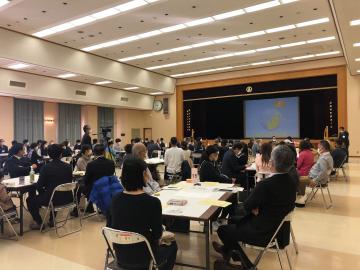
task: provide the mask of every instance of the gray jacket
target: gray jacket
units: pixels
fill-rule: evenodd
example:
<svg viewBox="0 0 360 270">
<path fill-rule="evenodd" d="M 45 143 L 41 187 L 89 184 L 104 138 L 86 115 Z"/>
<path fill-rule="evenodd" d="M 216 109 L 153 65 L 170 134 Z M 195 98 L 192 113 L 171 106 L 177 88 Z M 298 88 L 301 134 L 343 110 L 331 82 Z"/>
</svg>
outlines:
<svg viewBox="0 0 360 270">
<path fill-rule="evenodd" d="M 329 180 L 329 176 L 333 168 L 333 159 L 329 151 L 325 153 L 321 154 L 319 158 L 315 164 L 314 164 L 309 173 L 309 177 L 314 181 L 317 183 L 326 184 Z"/>
</svg>

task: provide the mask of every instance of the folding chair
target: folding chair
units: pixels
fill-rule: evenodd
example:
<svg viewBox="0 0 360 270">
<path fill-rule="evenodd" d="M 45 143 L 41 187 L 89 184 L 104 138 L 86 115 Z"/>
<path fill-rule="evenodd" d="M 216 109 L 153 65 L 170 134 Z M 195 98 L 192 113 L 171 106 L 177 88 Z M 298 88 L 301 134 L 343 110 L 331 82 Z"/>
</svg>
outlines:
<svg viewBox="0 0 360 270">
<path fill-rule="evenodd" d="M 11 222 L 12 221 L 17 219 L 17 213 L 16 208 L 12 210 L 8 211 L 4 211 L 2 207 L 0 205 L 0 221 L 1 233 L 4 233 L 4 222 L 6 222 L 13 233 L 14 233 L 15 239 L 17 242 L 19 239 L 19 237 Z"/>
<path fill-rule="evenodd" d="M 63 237 L 70 234 L 78 232 L 82 229 L 82 224 L 77 200 L 76 195 L 77 187 L 77 183 L 73 182 L 72 183 L 68 183 L 62 184 L 56 187 L 53 192 L 49 202 L 48 206 L 44 206 L 41 208 L 46 208 L 45 216 L 44 216 L 40 231 L 43 231 L 43 228 L 50 211 L 52 216 L 56 233 L 59 238 Z M 58 229 L 64 227 L 69 219 L 70 213 L 76 206 L 76 210 L 77 209 L 79 217 L 80 228 L 61 235 L 58 233 Z M 58 192 L 72 192 L 72 195 L 73 199 L 70 203 L 62 205 L 54 205 L 54 201 L 53 203 L 54 195 Z M 65 209 L 69 211 L 68 212 L 65 220 L 64 220 L 57 222 L 55 212 L 58 212 Z M 62 225 L 58 226 L 56 226 L 60 223 Z"/>
<path fill-rule="evenodd" d="M 305 205 L 310 201 L 314 199 L 317 192 L 320 190 L 322 195 L 323 205 L 326 210 L 332 207 L 332 203 L 333 203 L 329 188 L 328 186 L 329 182 L 325 183 L 327 184 L 321 184 L 321 183 L 314 187 L 312 189 L 305 202 Z M 329 200 L 330 201 L 329 205 L 327 204 L 324 193 L 323 189 L 326 189 L 328 194 Z"/>
<path fill-rule="evenodd" d="M 143 236 L 139 234 L 131 232 L 112 229 L 113 228 L 104 227 L 102 230 L 103 235 L 108 247 L 107 249 L 105 263 L 105 270 L 118 270 L 123 268 L 118 265 L 118 262 L 113 248 L 113 244 L 127 245 L 131 245 L 141 243 L 145 243 L 151 258 L 149 264 L 149 270 L 158 270 L 159 266 L 154 255 L 150 244 L 147 239 Z M 110 261 L 110 254 L 113 259 L 114 260 Z M 139 256 L 143 256 L 143 254 L 139 254 Z"/>
<path fill-rule="evenodd" d="M 196 167 L 196 168 L 200 165 L 200 161 L 202 156 L 202 153 L 197 153 L 193 152 L 192 154 L 192 158 L 194 167 Z"/>
<path fill-rule="evenodd" d="M 335 176 L 335 180 L 337 181 L 338 180 L 339 172 L 340 168 L 342 171 L 343 176 L 345 179 L 345 181 L 349 181 L 348 180 L 347 176 L 345 172 L 345 168 L 344 168 L 347 158 L 347 157 L 346 155 L 344 159 L 341 163 L 339 167 L 334 168 L 335 170 L 333 175 L 331 175 L 331 177 Z"/>
<path fill-rule="evenodd" d="M 285 252 L 289 266 L 291 270 L 293 269 L 287 249 L 290 243 L 289 239 L 289 243 L 284 245 L 285 246 L 279 246 L 279 243 L 277 238 L 285 222 L 289 222 L 290 230 L 290 235 L 293 241 L 294 247 L 297 255 L 298 253 L 298 248 L 293 230 L 292 229 L 291 223 L 292 215 L 292 211 L 287 215 L 285 216 L 277 228 L 275 232 L 268 243 L 264 246 L 259 246 L 251 244 L 252 247 L 256 248 L 261 250 L 254 262 L 254 265 L 252 269 L 256 269 L 262 258 L 266 252 L 268 250 L 275 247 L 280 265 L 281 269 L 283 269 L 282 260 L 281 262 L 280 254 L 280 250 L 285 251 Z"/>
</svg>

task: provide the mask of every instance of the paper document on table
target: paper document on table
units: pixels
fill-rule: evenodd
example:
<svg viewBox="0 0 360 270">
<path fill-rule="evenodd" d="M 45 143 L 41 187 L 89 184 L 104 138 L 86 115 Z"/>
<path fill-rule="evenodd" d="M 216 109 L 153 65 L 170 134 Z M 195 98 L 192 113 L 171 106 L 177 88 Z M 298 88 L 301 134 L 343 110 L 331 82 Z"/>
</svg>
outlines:
<svg viewBox="0 0 360 270">
<path fill-rule="evenodd" d="M 205 187 L 216 187 L 220 184 L 217 182 L 202 182 L 201 185 Z"/>
<path fill-rule="evenodd" d="M 183 188 L 181 186 L 173 185 L 169 185 L 164 187 L 161 189 L 166 190 L 174 190 L 175 191 L 180 190 Z"/>
<path fill-rule="evenodd" d="M 226 207 L 230 205 L 231 205 L 231 203 L 226 201 L 217 200 L 213 199 L 204 199 L 206 200 L 202 200 L 198 202 L 203 205 L 208 205 L 222 207 Z"/>
<path fill-rule="evenodd" d="M 180 191 L 175 195 L 178 197 L 195 198 L 207 198 L 211 197 L 211 194 L 207 192 L 200 192 L 200 189 L 199 191 L 195 191 L 191 192 L 187 191 Z"/>
</svg>

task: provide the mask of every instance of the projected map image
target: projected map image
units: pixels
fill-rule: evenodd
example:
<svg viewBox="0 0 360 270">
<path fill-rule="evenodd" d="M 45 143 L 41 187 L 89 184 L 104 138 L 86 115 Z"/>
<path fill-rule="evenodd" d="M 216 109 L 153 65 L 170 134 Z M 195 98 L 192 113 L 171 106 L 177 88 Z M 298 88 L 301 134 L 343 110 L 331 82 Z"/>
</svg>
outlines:
<svg viewBox="0 0 360 270">
<path fill-rule="evenodd" d="M 259 100 L 251 100 L 245 101 L 244 107 L 245 127 L 245 137 L 265 138 L 269 138 L 273 136 L 282 137 L 292 136 L 293 137 L 299 137 L 299 101 L 298 97 L 293 97 L 291 98 L 265 99 Z"/>
</svg>

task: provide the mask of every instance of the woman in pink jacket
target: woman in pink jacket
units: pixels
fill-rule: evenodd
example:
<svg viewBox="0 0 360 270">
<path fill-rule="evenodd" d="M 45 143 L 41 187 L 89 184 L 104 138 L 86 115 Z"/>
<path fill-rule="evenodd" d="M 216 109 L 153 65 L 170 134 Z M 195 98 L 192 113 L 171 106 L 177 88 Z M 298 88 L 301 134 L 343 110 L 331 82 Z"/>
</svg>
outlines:
<svg viewBox="0 0 360 270">
<path fill-rule="evenodd" d="M 311 150 L 311 146 L 309 142 L 304 140 L 300 142 L 299 149 L 300 151 L 299 156 L 297 162 L 297 169 L 300 176 L 308 176 L 310 170 L 314 163 L 314 155 Z"/>
</svg>

